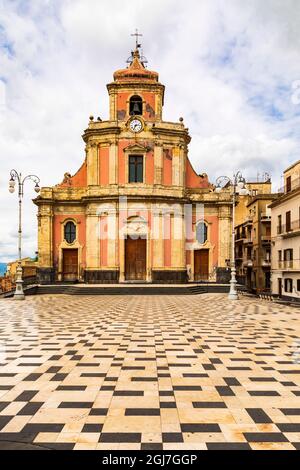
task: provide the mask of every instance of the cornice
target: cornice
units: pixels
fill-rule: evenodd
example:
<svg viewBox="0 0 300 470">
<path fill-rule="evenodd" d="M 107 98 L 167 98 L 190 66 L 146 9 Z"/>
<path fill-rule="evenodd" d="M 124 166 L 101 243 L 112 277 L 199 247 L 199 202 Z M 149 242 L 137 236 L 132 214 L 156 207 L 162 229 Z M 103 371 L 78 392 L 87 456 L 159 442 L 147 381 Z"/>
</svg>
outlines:
<svg viewBox="0 0 300 470">
<path fill-rule="evenodd" d="M 106 127 L 94 129 L 89 128 L 85 130 L 83 135 L 82 136 L 83 140 L 87 143 L 88 139 L 91 137 L 95 137 L 105 135 L 119 135 L 122 129 L 118 126 L 112 126 L 110 127 Z"/>
<path fill-rule="evenodd" d="M 117 89 L 127 89 L 125 88 L 134 89 L 148 89 L 155 90 L 159 89 L 164 91 L 165 89 L 165 85 L 164 85 L 159 82 L 155 83 L 151 83 L 143 82 L 137 83 L 137 81 L 127 81 L 125 82 L 112 82 L 106 85 L 107 88 L 109 92 L 114 90 Z"/>
<path fill-rule="evenodd" d="M 130 195 L 126 196 L 128 204 L 134 201 L 143 201 L 143 200 L 147 203 L 154 203 L 158 201 L 161 202 L 176 202 L 180 204 L 185 204 L 191 202 L 185 197 L 168 196 L 168 195 L 164 196 L 160 195 L 155 196 L 151 195 Z M 101 202 L 109 200 L 110 201 L 119 201 L 119 195 L 108 195 L 99 197 L 95 196 L 87 196 L 83 198 L 83 204 L 94 203 L 98 203 L 101 199 Z"/>
<path fill-rule="evenodd" d="M 187 129 L 174 129 L 167 127 L 157 127 L 154 125 L 151 130 L 155 136 L 161 136 L 165 135 L 170 136 L 177 136 L 182 137 L 184 138 L 186 143 L 188 143 L 192 140 L 189 134 Z"/>
<path fill-rule="evenodd" d="M 281 204 L 294 198 L 295 197 L 299 197 L 300 193 L 300 187 L 296 189 L 287 193 L 283 194 L 280 196 L 273 202 L 268 207 L 272 208 L 280 206 Z"/>
</svg>

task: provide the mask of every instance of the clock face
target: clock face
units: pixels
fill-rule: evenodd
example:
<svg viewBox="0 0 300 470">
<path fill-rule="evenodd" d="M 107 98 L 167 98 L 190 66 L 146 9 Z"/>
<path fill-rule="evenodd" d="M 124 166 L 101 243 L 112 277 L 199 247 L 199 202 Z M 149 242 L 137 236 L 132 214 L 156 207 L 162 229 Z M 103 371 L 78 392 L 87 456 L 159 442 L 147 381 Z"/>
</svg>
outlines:
<svg viewBox="0 0 300 470">
<path fill-rule="evenodd" d="M 139 132 L 141 131 L 143 127 L 142 122 L 138 119 L 134 118 L 136 119 L 133 119 L 130 123 L 130 127 L 131 131 L 135 132 Z"/>
</svg>

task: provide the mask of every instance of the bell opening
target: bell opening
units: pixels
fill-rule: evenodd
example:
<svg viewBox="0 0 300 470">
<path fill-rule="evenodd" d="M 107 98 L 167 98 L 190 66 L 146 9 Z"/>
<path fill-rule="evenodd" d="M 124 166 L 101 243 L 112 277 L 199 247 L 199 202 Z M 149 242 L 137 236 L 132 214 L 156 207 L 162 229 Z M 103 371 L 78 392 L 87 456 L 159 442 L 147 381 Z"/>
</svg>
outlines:
<svg viewBox="0 0 300 470">
<path fill-rule="evenodd" d="M 140 96 L 136 95 L 135 95 L 130 98 L 130 111 L 129 109 L 130 115 L 142 115 L 143 107 L 142 99 Z"/>
</svg>

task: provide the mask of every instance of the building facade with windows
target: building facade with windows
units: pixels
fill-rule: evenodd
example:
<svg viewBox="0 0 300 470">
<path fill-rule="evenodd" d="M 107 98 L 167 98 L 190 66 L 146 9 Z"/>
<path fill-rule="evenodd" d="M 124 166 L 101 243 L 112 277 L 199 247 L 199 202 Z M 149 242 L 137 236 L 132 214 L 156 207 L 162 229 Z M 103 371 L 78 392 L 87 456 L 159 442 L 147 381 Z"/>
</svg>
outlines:
<svg viewBox="0 0 300 470">
<path fill-rule="evenodd" d="M 189 133 L 181 117 L 178 122 L 165 122 L 162 116 L 165 88 L 159 81 L 157 73 L 147 69 L 137 48 L 132 54 L 128 68 L 114 72 L 114 81 L 107 85 L 109 97 L 109 119 L 104 121 L 90 117 L 89 124 L 83 135 L 86 157 L 81 167 L 73 177 L 66 172 L 62 183 L 52 187 L 44 187 L 34 203 L 38 206 L 38 245 L 40 282 L 47 283 L 58 281 L 80 281 L 90 283 L 134 282 L 175 283 L 197 280 L 227 281 L 229 276 L 228 261 L 230 257 L 231 208 L 231 198 L 228 190 L 217 194 L 205 173 L 197 175 L 188 158 Z"/>
<path fill-rule="evenodd" d="M 300 160 L 288 168 L 284 171 L 284 187 L 282 188 L 280 197 L 271 204 L 272 228 L 272 292 L 287 299 L 300 300 Z"/>
<path fill-rule="evenodd" d="M 250 196 L 244 198 L 244 200 L 238 203 L 243 206 L 240 211 L 239 223 L 235 228 L 235 250 L 236 256 L 237 274 L 239 282 L 247 286 L 248 289 L 257 293 L 271 288 L 271 210 L 268 206 L 278 197 L 277 194 L 271 194 L 271 181 L 267 181 L 264 185 L 257 185 L 254 183 L 248 183 L 248 188 L 250 192 Z"/>
</svg>

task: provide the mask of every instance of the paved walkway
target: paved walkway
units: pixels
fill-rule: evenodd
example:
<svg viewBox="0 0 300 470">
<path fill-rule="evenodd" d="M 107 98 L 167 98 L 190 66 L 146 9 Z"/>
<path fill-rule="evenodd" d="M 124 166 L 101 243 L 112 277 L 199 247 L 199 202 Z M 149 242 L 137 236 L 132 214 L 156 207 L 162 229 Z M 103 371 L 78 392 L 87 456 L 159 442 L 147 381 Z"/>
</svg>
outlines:
<svg viewBox="0 0 300 470">
<path fill-rule="evenodd" d="M 299 310 L 289 307 L 251 299 L 230 303 L 224 294 L 206 294 L 199 296 L 80 296 L 39 296 L 27 298 L 26 303 L 0 299 L 0 448 L 29 448 L 33 445 L 43 448 L 72 449 L 237 449 L 300 449 L 300 322 Z"/>
</svg>

